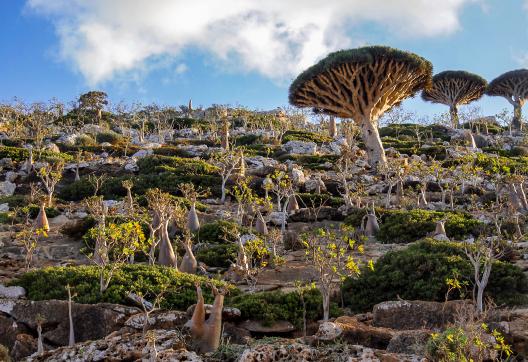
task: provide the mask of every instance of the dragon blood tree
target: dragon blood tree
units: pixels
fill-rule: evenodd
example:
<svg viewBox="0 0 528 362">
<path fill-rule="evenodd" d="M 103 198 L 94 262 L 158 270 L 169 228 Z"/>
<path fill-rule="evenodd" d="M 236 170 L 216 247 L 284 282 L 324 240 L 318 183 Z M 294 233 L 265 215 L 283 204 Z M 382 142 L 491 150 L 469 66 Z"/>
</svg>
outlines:
<svg viewBox="0 0 528 362">
<path fill-rule="evenodd" d="M 528 69 L 519 69 L 517 70 L 509 71 L 499 76 L 490 82 L 485 93 L 490 96 L 503 96 L 514 108 L 514 114 L 511 126 L 513 130 L 522 130 L 522 107 L 528 98 Z"/>
<path fill-rule="evenodd" d="M 331 54 L 299 75 L 290 86 L 289 95 L 290 104 L 300 107 L 312 107 L 315 112 L 343 118 L 351 118 L 360 126 L 370 164 L 373 168 L 386 163 L 385 154 L 378 131 L 378 119 L 382 114 L 409 97 L 413 96 L 422 89 L 430 85 L 432 77 L 432 63 L 412 53 L 378 45 L 354 49 L 337 51 Z"/>
<path fill-rule="evenodd" d="M 443 104 L 449 106 L 452 127 L 457 128 L 459 124 L 458 115 L 458 106 L 470 103 L 482 97 L 486 89 L 487 81 L 481 77 L 475 74 L 463 71 L 445 71 L 435 75 L 432 79 L 432 84 L 430 88 L 426 89 L 422 92 L 422 98 L 426 101 Z"/>
</svg>

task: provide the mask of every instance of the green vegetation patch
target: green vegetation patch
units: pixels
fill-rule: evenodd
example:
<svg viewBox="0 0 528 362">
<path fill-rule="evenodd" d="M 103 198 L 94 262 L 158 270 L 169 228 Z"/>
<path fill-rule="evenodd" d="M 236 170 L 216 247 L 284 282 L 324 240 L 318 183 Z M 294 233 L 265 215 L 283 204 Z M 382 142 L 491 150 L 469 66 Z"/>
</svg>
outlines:
<svg viewBox="0 0 528 362">
<path fill-rule="evenodd" d="M 463 244 L 452 242 L 442 242 L 429 239 L 425 239 L 402 250 L 388 253 L 376 261 L 374 265 L 374 271 L 364 267 L 361 274 L 357 279 L 347 279 L 342 288 L 345 304 L 355 311 L 369 311 L 375 304 L 389 300 L 395 300 L 399 297 L 408 300 L 419 300 L 444 301 L 447 290 L 446 278 L 453 278 L 455 269 L 458 273 L 458 279 L 469 283 L 466 295 L 470 299 L 473 268 L 464 253 Z M 526 276 L 519 267 L 505 262 L 497 261 L 493 266 L 489 283 L 485 291 L 486 296 L 490 296 L 498 304 L 516 305 L 528 302 L 528 281 Z M 461 294 L 454 290 L 449 298 L 459 298 Z"/>
<path fill-rule="evenodd" d="M 206 277 L 179 272 L 172 268 L 156 265 L 152 266 L 140 264 L 126 264 L 116 270 L 107 290 L 100 295 L 99 290 L 99 274 L 97 266 L 84 266 L 50 267 L 27 272 L 17 279 L 12 281 L 9 285 L 20 285 L 26 289 L 28 298 L 32 300 L 67 299 L 66 285 L 71 285 L 76 295 L 75 302 L 90 304 L 105 302 L 127 305 L 134 305 L 125 297 L 129 291 L 143 294 L 148 301 L 165 289 L 160 307 L 169 309 L 184 310 L 196 302 L 196 291 L 194 283 L 199 282 L 203 284 L 211 283 L 218 287 L 227 286 L 233 296 L 239 293 L 238 288 L 220 281 L 207 279 Z M 210 288 L 204 287 L 204 297 L 207 303 L 211 303 L 213 299 Z"/>
</svg>

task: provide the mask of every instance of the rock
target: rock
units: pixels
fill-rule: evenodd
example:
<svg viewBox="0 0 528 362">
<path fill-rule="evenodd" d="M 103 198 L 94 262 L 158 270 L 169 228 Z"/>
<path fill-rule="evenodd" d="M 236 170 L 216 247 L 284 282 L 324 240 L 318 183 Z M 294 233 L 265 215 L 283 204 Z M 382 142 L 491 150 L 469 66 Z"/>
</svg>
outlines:
<svg viewBox="0 0 528 362">
<path fill-rule="evenodd" d="M 343 316 L 336 319 L 334 323 L 342 329 L 342 333 L 340 336 L 343 341 L 352 344 L 358 344 L 372 348 L 386 349 L 391 340 L 395 334 L 395 332 L 387 328 L 377 327 L 371 326 L 358 321 L 355 317 Z"/>
<path fill-rule="evenodd" d="M 19 361 L 23 358 L 31 355 L 37 351 L 37 339 L 30 335 L 25 333 L 16 335 L 16 339 L 12 348 L 10 348 L 11 352 L 11 356 L 15 361 Z"/>
<path fill-rule="evenodd" d="M 399 332 L 390 340 L 389 344 L 386 349 L 388 352 L 399 353 L 413 354 L 420 355 L 425 355 L 427 342 L 429 339 L 432 331 L 424 330 L 411 330 L 409 331 L 405 331 Z"/>
<path fill-rule="evenodd" d="M 241 235 L 240 238 L 241 243 L 244 245 L 249 241 L 258 240 L 259 238 L 254 234 L 243 234 L 245 235 Z"/>
<path fill-rule="evenodd" d="M 0 313 L 0 344 L 5 346 L 12 350 L 16 342 L 18 335 L 23 334 L 31 334 L 31 330 L 21 323 L 17 323 L 11 318 Z"/>
<path fill-rule="evenodd" d="M 526 360 L 528 360 L 528 309 L 524 308 L 511 311 L 509 310 L 504 311 L 501 317 L 504 327 L 502 328 L 505 332 L 507 338 L 507 342 L 511 344 L 513 351 Z"/>
<path fill-rule="evenodd" d="M 298 168 L 292 168 L 291 171 L 291 179 L 294 184 L 298 186 L 303 185 L 305 184 L 306 180 L 306 178 L 302 170 Z"/>
<path fill-rule="evenodd" d="M 288 216 L 287 213 L 283 212 L 279 212 L 275 211 L 276 212 L 271 212 L 269 215 L 270 222 L 275 225 L 277 226 L 281 226 L 283 223 L 284 222 L 285 224 Z"/>
<path fill-rule="evenodd" d="M 290 322 L 286 321 L 276 321 L 269 326 L 264 325 L 259 321 L 247 320 L 238 325 L 239 327 L 247 330 L 254 333 L 289 333 L 294 331 L 295 327 Z"/>
<path fill-rule="evenodd" d="M 305 181 L 304 185 L 306 192 L 315 192 L 318 186 L 320 187 L 320 191 L 322 192 L 326 191 L 326 187 L 324 183 L 321 179 L 317 178 L 312 178 Z"/>
<path fill-rule="evenodd" d="M 14 193 L 16 188 L 16 184 L 9 181 L 2 181 L 4 182 L 0 182 L 0 194 L 4 196 L 12 196 Z"/>
<path fill-rule="evenodd" d="M 138 151 L 132 155 L 132 158 L 143 158 L 149 156 L 153 154 L 153 150 L 151 149 L 143 149 Z"/>
<path fill-rule="evenodd" d="M 112 147 L 113 145 L 111 143 L 107 142 L 103 142 L 99 145 L 102 147 Z"/>
<path fill-rule="evenodd" d="M 203 155 L 208 152 L 208 146 L 204 144 L 200 145 L 178 145 L 177 147 L 192 157 L 199 157 Z"/>
<path fill-rule="evenodd" d="M 264 344 L 255 346 L 255 347 L 246 349 L 239 358 L 238 362 L 251 362 L 284 361 L 317 361 L 318 354 L 316 349 L 309 346 L 298 343 L 294 343 L 292 344 L 280 345 Z"/>
<path fill-rule="evenodd" d="M 343 331 L 341 327 L 337 324 L 332 322 L 323 322 L 319 327 L 319 328 L 315 336 L 318 340 L 328 341 L 332 341 L 339 337 L 342 333 Z"/>
<path fill-rule="evenodd" d="M 138 167 L 136 162 L 133 158 L 132 160 L 126 163 L 124 167 L 125 170 L 127 171 L 134 172 L 139 171 L 139 167 Z"/>
<path fill-rule="evenodd" d="M 6 182 L 7 181 L 14 183 L 17 178 L 18 178 L 19 174 L 13 171 L 8 171 L 5 175 Z"/>
<path fill-rule="evenodd" d="M 154 329 L 172 329 L 176 327 L 182 327 L 189 319 L 188 315 L 184 312 L 180 311 L 155 311 L 149 314 L 147 330 Z M 140 331 L 143 330 L 145 323 L 145 313 L 140 313 L 134 315 L 127 319 L 124 325 L 126 326 Z"/>
<path fill-rule="evenodd" d="M 288 141 L 287 143 L 282 146 L 282 149 L 291 154 L 298 154 L 315 155 L 317 150 L 317 144 L 313 142 L 293 141 Z"/>
<path fill-rule="evenodd" d="M 3 203 L 1 204 L 0 205 L 0 212 L 7 212 L 9 211 L 9 207 L 8 203 Z"/>
<path fill-rule="evenodd" d="M 455 316 L 460 309 L 466 307 L 472 307 L 469 302 L 457 300 L 458 301 L 449 301 L 445 303 L 426 301 L 389 301 L 376 304 L 373 309 L 373 325 L 379 327 L 385 327 L 400 330 L 410 330 L 426 328 L 428 329 L 441 328 L 454 320 Z"/>
<path fill-rule="evenodd" d="M 176 130 L 175 132 L 175 136 L 179 137 L 188 138 L 192 138 L 196 136 L 200 133 L 198 129 L 194 128 L 183 128 L 185 129 Z"/>
<path fill-rule="evenodd" d="M 153 149 L 161 148 L 162 146 L 162 144 L 157 142 L 150 142 L 143 145 L 143 147 L 147 150 L 151 151 L 151 153 Z"/>
<path fill-rule="evenodd" d="M 14 322 L 23 324 L 32 330 L 36 331 L 35 315 L 41 314 L 45 320 L 45 327 L 43 330 L 43 337 L 50 343 L 57 345 L 67 345 L 69 333 L 68 314 L 68 305 L 67 301 L 58 300 L 36 301 L 30 301 L 18 299 L 0 299 L 0 310 L 10 316 Z M 90 305 L 86 304 L 72 303 L 72 310 L 76 341 L 85 341 L 85 340 L 102 338 L 124 326 L 125 321 L 132 315 L 138 313 L 140 309 L 112 304 L 96 304 Z"/>
<path fill-rule="evenodd" d="M 26 293 L 25 289 L 23 287 L 17 286 L 13 286 L 7 287 L 1 284 L 0 285 L 0 298 L 4 299 L 19 299 L 25 297 Z"/>
<path fill-rule="evenodd" d="M 48 143 L 44 148 L 49 151 L 55 153 L 60 153 L 60 149 L 59 148 L 56 144 L 52 143 Z"/>
<path fill-rule="evenodd" d="M 122 333 L 116 332 L 102 339 L 78 343 L 71 347 L 61 347 L 54 350 L 45 351 L 42 355 L 33 355 L 25 360 L 26 362 L 63 361 L 77 362 L 94 361 L 146 361 L 150 360 L 151 354 L 150 355 L 151 347 L 147 345 L 144 334 L 135 332 L 133 333 L 126 332 Z M 157 355 L 156 361 L 176 361 L 199 362 L 204 361 L 194 352 L 186 351 L 184 340 L 182 334 L 176 330 L 153 330 L 151 333 L 155 335 Z"/>
<path fill-rule="evenodd" d="M 71 146 L 75 145 L 75 143 L 77 139 L 79 136 L 78 134 L 62 134 L 57 141 L 59 143 L 60 143 Z"/>
</svg>

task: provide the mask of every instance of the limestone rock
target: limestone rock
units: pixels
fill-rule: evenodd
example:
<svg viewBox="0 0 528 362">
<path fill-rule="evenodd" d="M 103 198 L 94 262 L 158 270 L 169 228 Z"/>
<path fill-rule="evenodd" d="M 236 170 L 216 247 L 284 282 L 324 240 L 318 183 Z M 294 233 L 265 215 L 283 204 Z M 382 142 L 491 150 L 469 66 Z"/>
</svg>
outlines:
<svg viewBox="0 0 528 362">
<path fill-rule="evenodd" d="M 16 184 L 12 182 L 8 181 L 2 181 L 4 182 L 0 182 L 0 195 L 7 196 L 12 196 L 14 193 L 16 188 Z"/>
<path fill-rule="evenodd" d="M 17 286 L 13 286 L 7 287 L 1 284 L 0 285 L 0 298 L 13 299 L 17 299 L 25 297 L 26 293 L 25 289 L 23 287 Z"/>
<path fill-rule="evenodd" d="M 460 308 L 471 307 L 468 302 L 459 300 L 455 301 L 449 301 L 445 303 L 426 301 L 389 301 L 380 303 L 374 306 L 373 311 L 373 326 L 392 328 L 398 330 L 412 330 L 424 328 L 430 329 L 443 327 L 448 323 L 453 322 L 455 315 Z"/>
<path fill-rule="evenodd" d="M 282 146 L 283 150 L 291 154 L 300 154 L 313 155 L 316 153 L 317 149 L 317 144 L 314 142 L 292 141 L 288 141 L 287 143 Z"/>
<path fill-rule="evenodd" d="M 258 333 L 289 333 L 295 330 L 295 326 L 293 326 L 290 322 L 286 321 L 277 321 L 268 326 L 263 324 L 262 322 L 258 321 L 247 320 L 247 321 L 242 322 L 239 326 L 251 332 Z"/>
</svg>

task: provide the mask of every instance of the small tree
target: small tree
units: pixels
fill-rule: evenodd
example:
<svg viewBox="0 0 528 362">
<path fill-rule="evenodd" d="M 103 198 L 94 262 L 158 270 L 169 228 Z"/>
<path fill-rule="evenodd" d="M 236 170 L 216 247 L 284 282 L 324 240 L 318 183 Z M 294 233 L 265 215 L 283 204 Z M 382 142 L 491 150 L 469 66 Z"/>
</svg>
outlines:
<svg viewBox="0 0 528 362">
<path fill-rule="evenodd" d="M 445 71 L 435 75 L 432 79 L 432 86 L 424 90 L 422 94 L 422 98 L 433 103 L 438 103 L 446 105 L 450 107 L 451 124 L 453 128 L 457 128 L 459 124 L 458 113 L 458 106 L 470 103 L 482 97 L 487 85 L 487 81 L 481 77 L 475 74 L 463 71 Z"/>
<path fill-rule="evenodd" d="M 353 249 L 363 253 L 363 247 L 353 238 L 354 230 L 347 226 L 343 226 L 340 230 L 323 229 L 321 228 L 312 233 L 303 235 L 302 242 L 306 249 L 306 257 L 313 265 L 317 272 L 318 278 L 318 287 L 323 297 L 323 320 L 328 321 L 330 314 L 330 297 L 333 290 L 340 286 L 346 277 L 356 276 L 360 274 L 360 270 L 356 260 L 350 253 Z M 370 261 L 368 266 L 374 265 Z"/>
<path fill-rule="evenodd" d="M 222 204 L 225 203 L 226 195 L 226 184 L 229 179 L 240 165 L 240 156 L 237 152 L 233 150 L 226 149 L 221 152 L 215 153 L 212 161 L 214 165 L 218 167 L 219 173 L 222 179 L 221 186 L 221 197 L 220 201 Z"/>
<path fill-rule="evenodd" d="M 522 130 L 523 126 L 522 119 L 522 108 L 528 97 L 528 69 L 519 69 L 504 73 L 493 80 L 489 84 L 485 93 L 490 96 L 500 96 L 506 99 L 514 108 L 514 115 L 511 125 L 514 130 Z"/>
<path fill-rule="evenodd" d="M 55 162 L 47 164 L 39 169 L 38 175 L 44 187 L 47 194 L 47 206 L 52 208 L 53 202 L 53 195 L 55 191 L 55 188 L 59 181 L 61 180 L 64 167 L 64 163 L 60 161 Z"/>
<path fill-rule="evenodd" d="M 94 112 L 96 116 L 96 119 L 99 123 L 102 119 L 102 111 L 104 106 L 108 105 L 107 94 L 101 91 L 91 91 L 86 93 L 85 93 L 80 96 L 78 102 L 80 112 L 81 111 L 90 111 Z"/>
<path fill-rule="evenodd" d="M 477 289 L 476 302 L 476 306 L 478 313 L 482 313 L 484 309 L 483 301 L 484 291 L 488 283 L 492 268 L 494 262 L 504 254 L 500 247 L 500 243 L 498 239 L 493 237 L 486 240 L 485 238 L 480 237 L 472 244 L 465 243 L 465 253 L 472 265 L 474 273 L 473 279 Z"/>
</svg>

